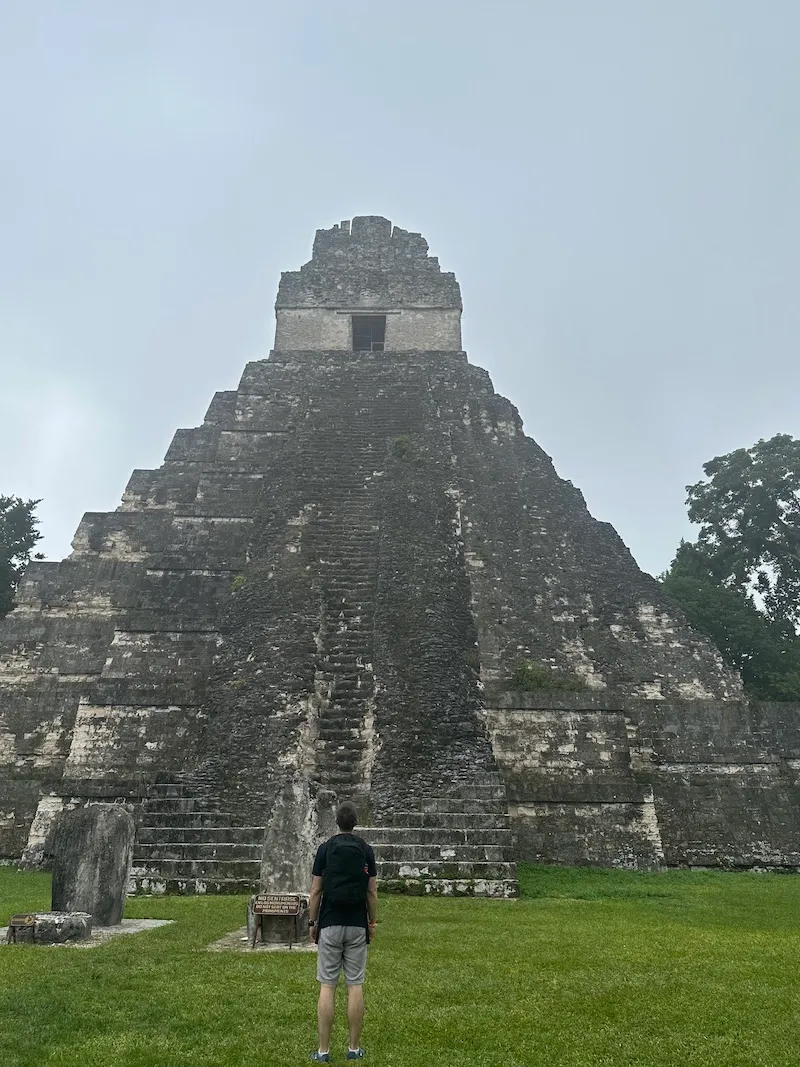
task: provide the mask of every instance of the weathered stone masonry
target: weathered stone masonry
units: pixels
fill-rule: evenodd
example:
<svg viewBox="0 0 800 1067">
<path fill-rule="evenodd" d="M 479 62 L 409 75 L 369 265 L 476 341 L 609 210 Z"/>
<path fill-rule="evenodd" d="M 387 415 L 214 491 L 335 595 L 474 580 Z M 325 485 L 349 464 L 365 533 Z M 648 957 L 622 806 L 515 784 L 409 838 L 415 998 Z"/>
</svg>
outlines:
<svg viewBox="0 0 800 1067">
<path fill-rule="evenodd" d="M 793 704 L 748 704 L 742 701 L 662 702 L 621 699 L 609 694 L 517 694 L 497 692 L 487 697 L 484 714 L 507 789 L 518 855 L 532 862 L 592 864 L 645 868 L 680 866 L 800 869 L 800 706 Z"/>
<path fill-rule="evenodd" d="M 591 518 L 577 489 L 557 476 L 549 458 L 523 432 L 517 412 L 461 350 L 459 284 L 428 255 L 425 240 L 373 217 L 318 232 L 310 264 L 281 278 L 275 345 L 269 359 L 247 365 L 237 391 L 216 394 L 202 427 L 177 432 L 161 469 L 134 472 L 118 511 L 84 516 L 67 561 L 30 565 L 16 610 L 0 625 L 0 856 L 40 859 L 57 810 L 92 800 L 144 800 L 137 846 L 141 884 L 175 888 L 241 888 L 258 880 L 297 889 L 337 798 L 353 795 L 369 817 L 386 881 L 436 883 L 446 891 L 513 892 L 513 857 L 634 865 L 693 862 L 792 865 L 796 743 L 793 717 L 749 709 L 715 649 L 689 628 L 634 561 L 612 528 Z M 583 678 L 588 690 L 576 706 L 496 697 L 522 657 Z M 353 350 L 353 339 L 367 314 L 372 350 Z M 705 722 L 702 746 L 685 748 Z"/>
</svg>

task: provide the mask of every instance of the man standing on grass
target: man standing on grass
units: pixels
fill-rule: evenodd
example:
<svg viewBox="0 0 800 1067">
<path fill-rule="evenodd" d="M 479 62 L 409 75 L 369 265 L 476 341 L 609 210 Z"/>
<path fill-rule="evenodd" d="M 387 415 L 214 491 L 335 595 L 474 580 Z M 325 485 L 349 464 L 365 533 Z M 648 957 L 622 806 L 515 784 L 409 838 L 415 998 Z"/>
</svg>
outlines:
<svg viewBox="0 0 800 1067">
<path fill-rule="evenodd" d="M 376 868 L 373 849 L 361 838 L 352 833 L 358 817 L 353 803 L 345 802 L 340 805 L 336 814 L 338 833 L 319 846 L 313 866 L 309 911 L 310 936 L 318 943 L 317 979 L 320 983 L 318 1007 L 318 1051 L 311 1056 L 313 1062 L 331 1062 L 329 1047 L 334 1014 L 335 995 L 340 973 L 344 972 L 347 989 L 347 1012 L 349 1035 L 348 1059 L 362 1059 L 365 1054 L 360 1042 L 364 1013 L 363 985 L 367 958 L 367 945 L 375 932 L 377 909 Z"/>
</svg>

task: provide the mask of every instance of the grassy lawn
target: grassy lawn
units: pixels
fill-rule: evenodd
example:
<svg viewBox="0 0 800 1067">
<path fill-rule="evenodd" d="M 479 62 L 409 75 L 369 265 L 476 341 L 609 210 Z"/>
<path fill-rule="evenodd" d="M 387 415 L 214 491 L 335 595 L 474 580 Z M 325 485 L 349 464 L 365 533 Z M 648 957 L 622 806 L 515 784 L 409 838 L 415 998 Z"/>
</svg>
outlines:
<svg viewBox="0 0 800 1067">
<path fill-rule="evenodd" d="M 381 898 L 380 933 L 371 950 L 366 989 L 368 1008 L 363 1042 L 372 1063 L 434 1067 L 459 1063 L 512 1067 L 686 1066 L 794 1067 L 800 1060 L 796 1035 L 800 1005 L 800 877 L 673 872 L 667 874 L 523 868 L 524 899 L 513 902 Z M 313 955 L 219 954 L 203 952 L 207 944 L 243 923 L 245 898 L 132 898 L 126 916 L 176 919 L 177 924 L 88 950 L 0 947 L 0 1064 L 4 1067 L 270 1067 L 305 1062 L 315 1045 L 315 961 Z M 0 922 L 15 912 L 48 908 L 49 877 L 0 868 Z M 346 1036 L 340 1012 L 334 1031 L 334 1057 L 341 1062 Z"/>
</svg>

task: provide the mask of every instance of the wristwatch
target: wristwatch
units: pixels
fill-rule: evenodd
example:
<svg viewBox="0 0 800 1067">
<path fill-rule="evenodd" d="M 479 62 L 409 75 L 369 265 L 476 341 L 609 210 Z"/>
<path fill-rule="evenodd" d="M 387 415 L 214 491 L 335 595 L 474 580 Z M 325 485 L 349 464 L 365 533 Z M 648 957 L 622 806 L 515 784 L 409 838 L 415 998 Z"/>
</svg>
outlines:
<svg viewBox="0 0 800 1067">
<path fill-rule="evenodd" d="M 308 924 L 309 928 L 313 928 L 316 924 L 317 920 L 308 919 Z"/>
</svg>

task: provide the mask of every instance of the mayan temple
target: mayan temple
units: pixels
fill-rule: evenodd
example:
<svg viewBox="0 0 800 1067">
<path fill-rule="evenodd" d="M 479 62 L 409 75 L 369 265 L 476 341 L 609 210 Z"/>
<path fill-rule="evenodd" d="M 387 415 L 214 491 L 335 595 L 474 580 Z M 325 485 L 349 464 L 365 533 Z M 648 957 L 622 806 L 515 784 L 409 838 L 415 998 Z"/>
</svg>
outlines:
<svg viewBox="0 0 800 1067">
<path fill-rule="evenodd" d="M 355 798 L 385 886 L 411 891 L 514 896 L 518 860 L 655 868 L 672 865 L 800 867 L 798 708 L 745 703 L 739 680 L 639 568 L 613 528 L 592 518 L 578 489 L 558 476 L 549 457 L 524 433 L 518 413 L 462 350 L 460 285 L 432 256 L 424 239 L 377 217 L 360 217 L 317 233 L 310 262 L 282 276 L 277 298 L 275 343 L 268 359 L 247 364 L 237 390 L 216 393 L 202 427 L 178 430 L 159 470 L 135 470 L 117 511 L 84 515 L 67 560 L 30 564 L 14 611 L 0 624 L 0 858 L 46 864 L 53 820 L 61 809 L 101 801 L 133 804 L 137 822 L 134 887 L 146 891 L 243 891 L 260 883 L 297 890 L 308 882 L 312 849 L 330 829 L 337 800 Z M 514 692 L 509 683 L 522 663 L 546 679 L 535 692 Z M 546 678 L 570 680 L 576 691 L 556 691 Z"/>
</svg>

